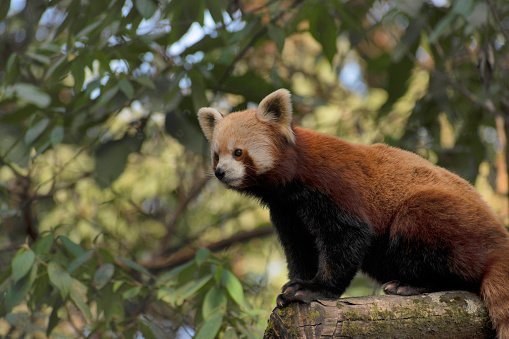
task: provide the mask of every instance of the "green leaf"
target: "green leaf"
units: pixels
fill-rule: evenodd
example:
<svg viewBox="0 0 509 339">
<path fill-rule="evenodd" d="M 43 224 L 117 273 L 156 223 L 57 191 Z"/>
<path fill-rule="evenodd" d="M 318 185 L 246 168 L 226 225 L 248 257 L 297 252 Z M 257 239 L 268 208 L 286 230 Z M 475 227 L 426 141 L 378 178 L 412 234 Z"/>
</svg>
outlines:
<svg viewBox="0 0 509 339">
<path fill-rule="evenodd" d="M 182 265 L 178 266 L 167 272 L 166 272 L 157 278 L 156 282 L 160 285 L 162 284 L 166 284 L 177 277 L 181 272 L 187 269 L 190 269 L 195 270 L 194 268 L 190 268 L 191 266 L 195 266 L 195 262 L 194 261 L 190 261 Z"/>
<path fill-rule="evenodd" d="M 94 250 L 90 250 L 80 255 L 74 259 L 68 267 L 67 271 L 71 274 L 72 272 L 84 263 L 88 261 L 93 255 L 94 254 Z"/>
<path fill-rule="evenodd" d="M 83 248 L 79 245 L 75 243 L 65 236 L 59 236 L 59 238 L 62 242 L 66 249 L 76 258 L 84 254 L 85 252 Z"/>
<path fill-rule="evenodd" d="M 132 99 L 134 95 L 134 89 L 132 85 L 129 81 L 125 79 L 121 79 L 119 82 L 119 87 L 124 94 L 130 99 Z"/>
<path fill-rule="evenodd" d="M 196 125 L 190 120 L 196 118 L 192 115 L 192 119 L 189 112 L 194 110 L 194 105 L 199 105 L 199 103 L 189 103 L 189 109 L 186 104 L 190 101 L 188 96 L 184 98 L 185 103 L 181 105 L 185 112 L 179 111 L 173 111 L 166 114 L 165 127 L 167 132 L 178 141 L 181 145 L 185 146 L 188 150 L 197 154 L 201 154 L 204 150 L 203 143 L 203 134 Z"/>
<path fill-rule="evenodd" d="M 452 12 L 458 14 L 459 14 L 465 18 L 467 18 L 472 12 L 474 8 L 474 0 L 455 0 L 452 8 Z"/>
<path fill-rule="evenodd" d="M 269 24 L 268 27 L 268 33 L 271 40 L 275 43 L 277 47 L 279 52 L 281 53 L 284 47 L 286 36 L 284 28 L 279 26 L 280 25 L 273 24 Z"/>
<path fill-rule="evenodd" d="M 217 266 L 215 274 L 215 280 L 217 283 L 221 283 L 222 281 L 222 277 L 224 268 L 221 264 L 221 266 Z"/>
<path fill-rule="evenodd" d="M 170 287 L 164 287 L 166 286 L 158 288 L 156 298 L 170 304 L 171 307 L 175 307 L 176 303 L 177 299 L 176 301 L 175 289 Z"/>
<path fill-rule="evenodd" d="M 214 285 L 206 294 L 203 302 L 202 311 L 203 318 L 206 320 L 218 309 L 222 310 L 226 310 L 227 300 L 227 296 L 225 290 Z"/>
<path fill-rule="evenodd" d="M 477 3 L 474 9 L 470 15 L 465 19 L 468 23 L 474 26 L 478 29 L 485 25 L 488 19 L 488 16 L 490 12 L 489 6 L 484 2 L 481 2 Z"/>
<path fill-rule="evenodd" d="M 41 265 L 38 269 L 38 273 L 37 280 L 30 292 L 30 298 L 27 302 L 28 307 L 32 310 L 36 309 L 48 298 L 49 292 L 51 289 L 49 286 L 49 278 L 47 272 L 46 266 Z"/>
<path fill-rule="evenodd" d="M 11 309 L 22 301 L 28 293 L 34 282 L 37 275 L 38 266 L 36 262 L 32 267 L 29 275 L 27 275 L 15 284 L 10 285 L 5 295 L 5 299 L 3 300 L 4 306 L 4 310 L 0 310 L 0 312 L 4 311 L 7 313 L 9 313 Z"/>
<path fill-rule="evenodd" d="M 45 108 L 49 106 L 51 102 L 51 98 L 49 94 L 43 92 L 37 87 L 33 85 L 24 83 L 18 83 L 13 86 L 14 91 L 18 97 L 40 108 Z"/>
<path fill-rule="evenodd" d="M 201 108 L 204 107 L 208 106 L 208 101 L 205 94 L 205 88 L 203 80 L 201 74 L 193 74 L 196 75 L 192 77 L 191 89 L 191 93 L 193 104 L 194 110 L 197 111 Z"/>
<path fill-rule="evenodd" d="M 134 286 L 124 292 L 122 295 L 123 298 L 126 299 L 132 298 L 138 295 L 141 290 L 141 287 L 137 286 Z"/>
<path fill-rule="evenodd" d="M 143 336 L 143 338 L 150 339 L 157 339 L 157 337 L 154 333 L 152 329 L 153 325 L 154 326 L 152 321 L 148 320 L 143 321 L 144 316 L 142 316 L 138 322 L 138 326 L 140 331 Z"/>
<path fill-rule="evenodd" d="M 387 71 L 389 75 L 389 80 L 387 84 L 387 89 L 388 97 L 386 102 L 382 106 L 379 110 L 378 117 L 382 117 L 388 114 L 391 110 L 394 104 L 406 93 L 407 89 L 408 82 L 412 74 L 412 70 L 414 66 L 413 61 L 407 57 L 403 57 L 400 62 L 395 63 L 391 64 L 391 65 Z M 410 52 L 415 53 L 415 49 Z M 413 47 L 416 48 L 417 44 Z"/>
<path fill-rule="evenodd" d="M 243 96 L 246 101 L 259 102 L 264 98 L 264 93 L 270 93 L 278 89 L 274 85 L 268 82 L 263 78 L 250 69 L 240 76 L 229 75 L 223 84 L 222 91 Z M 217 81 L 227 72 L 227 67 L 219 64 L 216 64 L 211 72 L 213 77 L 205 79 L 207 88 L 213 88 L 217 85 Z"/>
<path fill-rule="evenodd" d="M 122 280 L 119 281 L 117 281 L 113 283 L 112 291 L 114 292 L 114 293 L 118 291 L 118 289 L 126 282 Z"/>
<path fill-rule="evenodd" d="M 108 90 L 103 94 L 100 95 L 100 97 L 98 101 L 94 106 L 94 108 L 101 106 L 105 104 L 111 100 L 117 93 L 119 89 L 119 86 L 117 85 L 115 86 L 114 86 Z"/>
<path fill-rule="evenodd" d="M 76 279 L 72 279 L 72 288 L 70 292 L 70 298 L 74 303 L 82 312 L 86 319 L 90 321 L 92 317 L 90 309 L 87 303 L 87 287 L 82 283 Z"/>
<path fill-rule="evenodd" d="M 52 60 L 48 57 L 43 55 L 27 52 L 29 53 L 26 53 L 26 56 L 37 62 L 47 66 L 48 65 L 50 65 L 51 61 Z"/>
<path fill-rule="evenodd" d="M 82 37 L 84 37 L 88 35 L 95 29 L 103 23 L 103 21 L 101 20 L 97 20 L 92 23 L 84 28 L 76 34 L 76 39 L 78 40 Z"/>
<path fill-rule="evenodd" d="M 60 291 L 61 297 L 65 300 L 69 294 L 71 289 L 72 283 L 72 279 L 68 272 L 59 265 L 53 262 L 50 262 L 47 267 L 49 279 L 51 284 Z"/>
<path fill-rule="evenodd" d="M 17 53 L 12 53 L 9 58 L 7 62 L 7 66 L 5 68 L 5 73 L 4 78 L 3 85 L 8 85 L 13 83 L 19 78 L 20 72 L 20 62 Z M 6 1 L 6 0 L 0 0 L 1 1 Z M 9 0 L 7 0 L 7 2 L 9 2 Z"/>
<path fill-rule="evenodd" d="M 46 73 L 44 80 L 47 81 L 52 77 L 57 69 L 60 71 L 54 76 L 57 77 L 61 76 L 60 77 L 64 76 L 62 70 L 66 70 L 65 69 L 68 64 L 63 62 L 65 62 L 68 60 L 68 56 L 65 54 L 63 54 L 48 70 Z"/>
<path fill-rule="evenodd" d="M 111 284 L 100 290 L 100 294 L 97 300 L 98 309 L 98 313 L 103 312 L 106 325 L 109 325 L 114 316 L 117 316 L 124 319 L 124 312 L 123 301 L 122 296 L 118 293 L 113 293 L 111 289 L 112 285 Z"/>
<path fill-rule="evenodd" d="M 51 234 L 47 234 L 47 235 L 37 241 L 34 245 L 34 250 L 36 254 L 50 253 L 49 252 L 53 243 L 53 235 Z"/>
<path fill-rule="evenodd" d="M 154 1 L 150 0 L 135 0 L 135 6 L 137 10 L 145 19 L 149 19 L 153 16 L 157 9 L 157 5 Z"/>
<path fill-rule="evenodd" d="M 47 118 L 45 118 L 40 121 L 30 128 L 28 130 L 26 133 L 24 138 L 25 144 L 29 145 L 33 143 L 45 130 L 49 124 L 50 120 Z"/>
<path fill-rule="evenodd" d="M 154 83 L 151 79 L 141 76 L 143 77 L 135 77 L 134 80 L 144 87 L 146 87 L 150 89 L 154 89 L 156 88 Z"/>
<path fill-rule="evenodd" d="M 27 312 L 17 312 L 13 313 L 10 313 L 3 319 L 8 322 L 12 327 L 22 331 L 27 334 L 32 333 L 36 331 L 45 331 L 42 327 L 36 325 L 32 320 L 32 319 Z"/>
<path fill-rule="evenodd" d="M 176 293 L 177 295 L 177 299 L 181 302 L 188 298 L 194 294 L 213 278 L 213 274 L 210 274 L 203 277 L 198 280 L 189 282 L 178 289 Z"/>
<path fill-rule="evenodd" d="M 118 257 L 117 255 L 116 259 L 117 259 L 127 266 L 135 270 L 145 274 L 152 277 L 152 274 L 143 267 L 131 260 L 122 257 Z"/>
<path fill-rule="evenodd" d="M 131 136 L 126 134 L 122 139 L 110 141 L 99 146 L 96 151 L 96 157 L 94 177 L 98 185 L 102 188 L 106 188 L 118 178 L 123 172 L 127 164 L 128 155 L 134 152 L 138 152 L 141 148 L 143 140 L 134 136 Z"/>
<path fill-rule="evenodd" d="M 52 309 L 46 331 L 46 335 L 49 336 L 55 327 L 58 325 L 59 321 L 58 310 L 64 305 L 63 301 L 59 296 L 56 301 L 51 305 Z"/>
<path fill-rule="evenodd" d="M 61 143 L 63 139 L 64 135 L 64 130 L 63 126 L 56 126 L 52 131 L 50 135 L 50 137 L 51 145 L 54 147 Z"/>
<path fill-rule="evenodd" d="M 318 2 L 310 14 L 309 23 L 310 27 L 309 30 L 314 39 L 321 44 L 324 54 L 331 65 L 334 57 L 337 52 L 337 46 L 336 41 L 337 37 L 336 30 L 336 26 L 333 15 L 329 11 L 326 5 Z"/>
<path fill-rule="evenodd" d="M 71 70 L 74 80 L 74 89 L 76 93 L 80 93 L 83 88 L 83 86 L 85 78 L 85 65 L 82 57 L 78 56 L 72 61 Z"/>
<path fill-rule="evenodd" d="M 8 14 L 11 2 L 11 0 L 0 0 L 0 21 L 2 21 L 7 15 Z"/>
<path fill-rule="evenodd" d="M 216 338 L 216 336 L 222 324 L 223 316 L 222 314 L 216 314 L 207 320 L 204 324 L 200 329 L 197 334 L 194 338 L 197 339 L 212 339 Z"/>
<path fill-rule="evenodd" d="M 139 319 L 138 323 L 139 329 L 145 339 L 164 339 L 168 338 L 168 333 L 163 330 L 162 328 L 157 325 L 145 315 L 142 315 Z"/>
<path fill-rule="evenodd" d="M 195 255 L 195 260 L 197 265 L 200 266 L 210 255 L 210 250 L 205 248 L 201 248 L 199 249 L 198 249 Z"/>
<path fill-rule="evenodd" d="M 222 276 L 222 285 L 225 286 L 229 294 L 234 301 L 239 305 L 243 303 L 244 299 L 244 295 L 242 286 L 239 280 L 230 270 L 224 269 Z"/>
<path fill-rule="evenodd" d="M 22 253 L 14 258 L 12 262 L 12 278 L 15 283 L 25 276 L 30 271 L 35 260 L 35 253 L 31 250 L 27 250 Z"/>
<path fill-rule="evenodd" d="M 223 335 L 222 339 L 237 339 L 239 338 L 236 331 L 233 327 L 228 327 L 225 331 Z"/>
<path fill-rule="evenodd" d="M 441 19 L 435 27 L 432 34 L 428 37 L 429 43 L 433 43 L 437 41 L 440 36 L 444 34 L 445 31 L 449 26 L 455 17 L 454 13 L 453 12 L 449 12 L 446 16 Z"/>
<path fill-rule="evenodd" d="M 113 264 L 110 263 L 106 263 L 99 267 L 95 273 L 94 278 L 94 286 L 98 289 L 102 289 L 109 281 L 112 277 L 114 273 L 115 269 Z"/>
</svg>

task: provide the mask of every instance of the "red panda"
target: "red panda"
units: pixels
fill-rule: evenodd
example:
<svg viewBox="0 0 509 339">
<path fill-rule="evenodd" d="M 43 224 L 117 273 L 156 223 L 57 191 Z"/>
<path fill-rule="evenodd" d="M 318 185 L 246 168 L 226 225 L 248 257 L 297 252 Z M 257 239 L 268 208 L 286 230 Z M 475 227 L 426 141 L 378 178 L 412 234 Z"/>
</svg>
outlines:
<svg viewBox="0 0 509 339">
<path fill-rule="evenodd" d="M 212 166 L 215 175 L 226 187 L 256 198 L 269 209 L 271 220 L 284 250 L 289 272 L 289 282 L 284 285 L 276 303 L 281 307 L 293 301 L 308 302 L 312 300 L 339 298 L 349 285 L 357 271 L 361 270 L 383 285 L 383 290 L 389 294 L 410 295 L 427 292 L 460 289 L 478 293 L 485 302 L 499 338 L 509 338 L 509 234 L 481 197 L 468 182 L 412 153 L 382 144 L 358 145 L 296 126 L 292 118 L 291 96 L 289 91 L 281 88 L 264 98 L 257 109 L 238 112 L 224 116 L 214 108 L 201 108 L 198 113 L 199 124 L 211 145 Z"/>
</svg>

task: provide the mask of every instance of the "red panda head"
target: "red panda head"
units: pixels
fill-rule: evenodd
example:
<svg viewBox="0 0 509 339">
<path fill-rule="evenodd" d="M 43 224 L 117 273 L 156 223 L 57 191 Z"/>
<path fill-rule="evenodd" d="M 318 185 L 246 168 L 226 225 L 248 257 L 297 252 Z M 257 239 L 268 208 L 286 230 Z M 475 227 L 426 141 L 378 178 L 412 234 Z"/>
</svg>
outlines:
<svg viewBox="0 0 509 339">
<path fill-rule="evenodd" d="M 242 188 L 256 181 L 257 176 L 269 171 L 275 166 L 276 156 L 279 152 L 279 146 L 283 143 L 291 145 L 295 143 L 295 137 L 291 127 L 292 117 L 291 95 L 287 89 L 279 89 L 266 97 L 261 101 L 257 110 L 247 110 L 234 113 L 224 116 L 213 108 L 201 108 L 198 112 L 199 123 L 206 137 L 211 145 L 212 167 L 217 178 L 229 188 Z"/>
</svg>

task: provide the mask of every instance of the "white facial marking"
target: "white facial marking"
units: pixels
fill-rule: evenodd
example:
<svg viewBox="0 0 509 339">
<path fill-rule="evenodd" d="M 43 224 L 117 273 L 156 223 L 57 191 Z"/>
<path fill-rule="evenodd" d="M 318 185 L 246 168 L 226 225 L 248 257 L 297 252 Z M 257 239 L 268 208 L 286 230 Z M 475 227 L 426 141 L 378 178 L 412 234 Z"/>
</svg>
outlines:
<svg viewBox="0 0 509 339">
<path fill-rule="evenodd" d="M 244 161 L 234 158 L 233 154 L 236 149 L 240 149 L 246 152 L 256 168 L 256 174 L 262 174 L 272 169 L 276 161 L 274 157 L 274 136 L 266 123 L 259 120 L 256 115 L 256 111 L 247 111 L 245 112 L 237 113 L 226 116 L 217 123 L 214 132 L 214 137 L 212 143 L 212 151 L 219 155 L 218 162 L 216 168 L 220 168 L 225 171 L 225 177 L 221 180 L 226 186 L 233 187 L 241 187 L 247 175 L 247 169 Z"/>
<path fill-rule="evenodd" d="M 232 187 L 237 187 L 241 185 L 243 181 L 245 174 L 245 169 L 243 164 L 241 161 L 237 161 L 231 156 L 224 155 L 221 156 L 216 168 L 221 168 L 225 172 L 225 176 L 221 181 L 226 185 Z"/>
</svg>

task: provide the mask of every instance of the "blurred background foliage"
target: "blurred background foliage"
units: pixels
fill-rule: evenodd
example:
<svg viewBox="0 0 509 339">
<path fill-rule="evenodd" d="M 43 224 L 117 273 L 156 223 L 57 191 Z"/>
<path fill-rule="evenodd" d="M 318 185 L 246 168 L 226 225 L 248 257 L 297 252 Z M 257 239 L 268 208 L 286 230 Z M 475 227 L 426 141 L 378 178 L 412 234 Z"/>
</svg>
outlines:
<svg viewBox="0 0 509 339">
<path fill-rule="evenodd" d="M 502 0 L 283 0 L 0 0 L 0 335 L 10 337 L 63 337 L 226 338 L 261 338 L 280 286 L 285 282 L 286 269 L 279 245 L 273 236 L 267 213 L 256 202 L 227 191 L 211 178 L 207 144 L 197 124 L 196 113 L 201 106 L 213 106 L 224 112 L 252 107 L 273 90 L 284 87 L 293 91 L 295 118 L 300 125 L 360 143 L 383 142 L 412 151 L 463 176 L 477 187 L 506 225 L 508 220 L 509 43 L 509 2 Z M 358 276 L 346 294 L 363 295 L 379 292 L 366 277 Z"/>
</svg>

